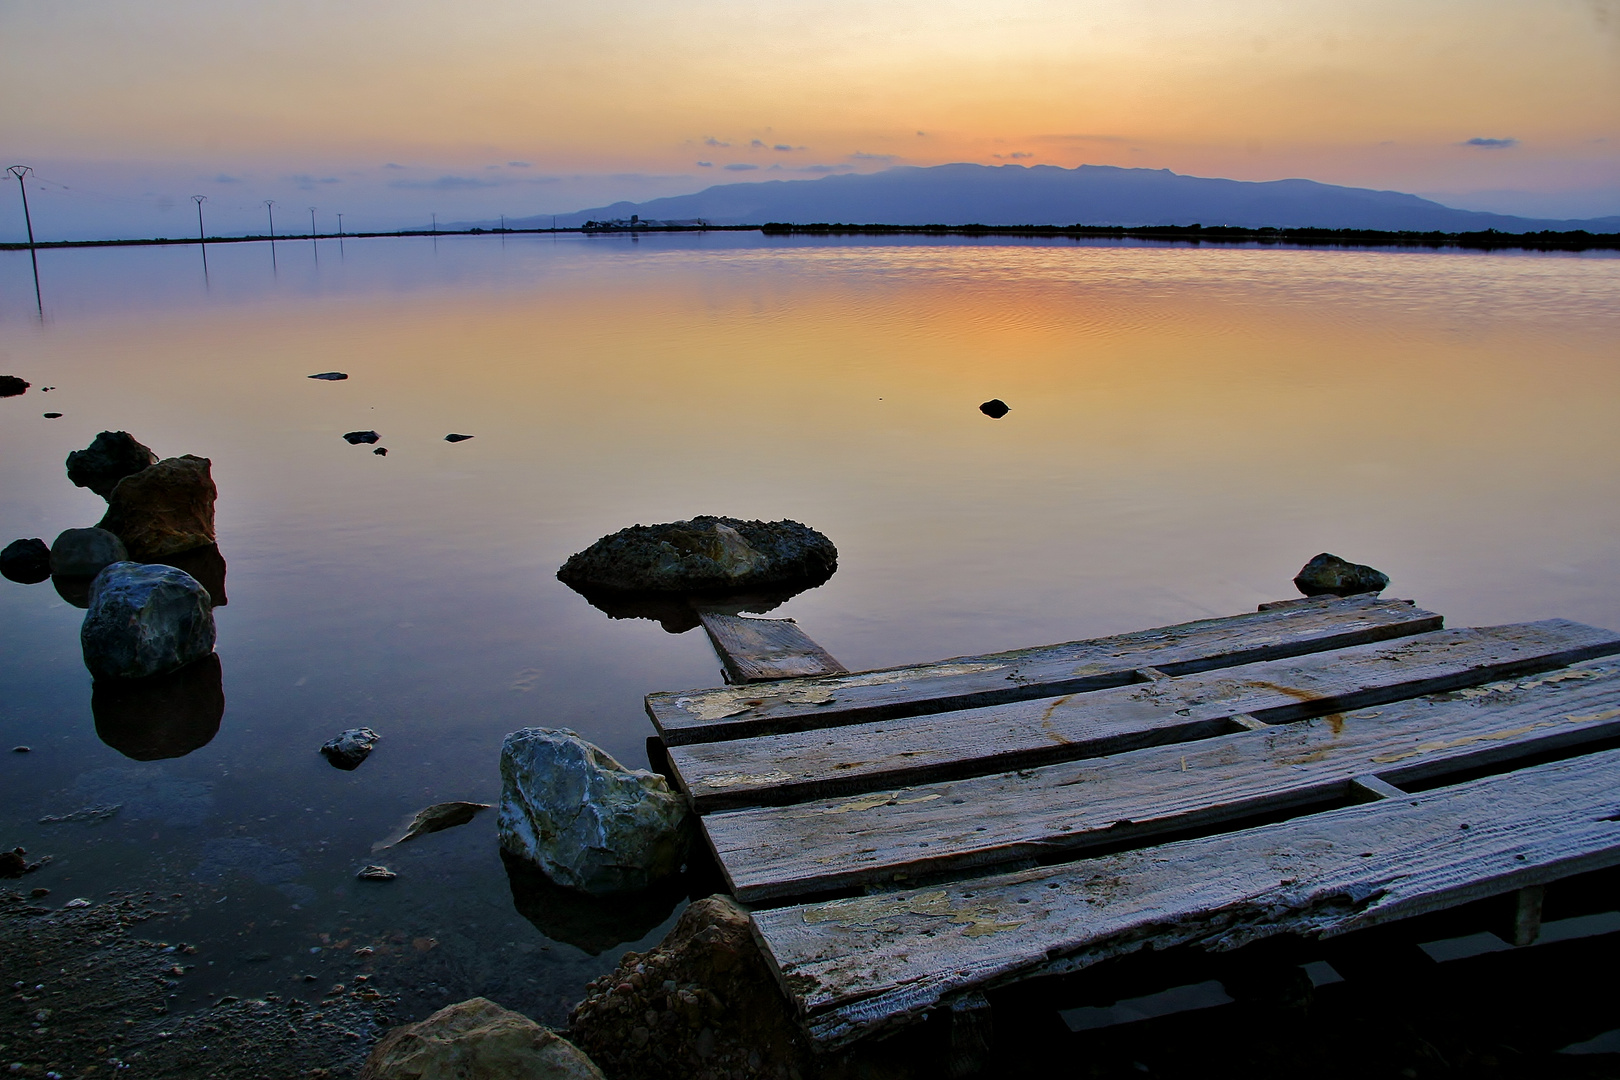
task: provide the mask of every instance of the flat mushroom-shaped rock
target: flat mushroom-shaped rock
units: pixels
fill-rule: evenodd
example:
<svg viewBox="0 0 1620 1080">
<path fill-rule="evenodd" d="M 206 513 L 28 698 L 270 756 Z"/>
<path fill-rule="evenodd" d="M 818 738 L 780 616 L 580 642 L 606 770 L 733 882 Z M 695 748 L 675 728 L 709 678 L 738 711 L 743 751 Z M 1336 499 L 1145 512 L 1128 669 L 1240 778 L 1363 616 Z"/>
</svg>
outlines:
<svg viewBox="0 0 1620 1080">
<path fill-rule="evenodd" d="M 800 523 L 788 520 L 769 522 L 703 515 L 684 521 L 648 526 L 636 525 L 606 537 L 568 559 L 556 574 L 560 581 L 587 595 L 606 593 L 632 594 L 721 592 L 775 586 L 813 587 L 826 581 L 837 569 L 837 549 L 826 536 Z"/>
</svg>

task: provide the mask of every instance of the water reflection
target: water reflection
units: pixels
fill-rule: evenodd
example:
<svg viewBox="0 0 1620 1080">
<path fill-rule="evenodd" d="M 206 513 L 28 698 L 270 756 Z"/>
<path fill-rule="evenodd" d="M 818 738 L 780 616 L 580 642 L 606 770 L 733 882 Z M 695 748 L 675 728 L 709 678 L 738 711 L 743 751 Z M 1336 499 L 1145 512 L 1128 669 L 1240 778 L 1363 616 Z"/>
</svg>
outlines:
<svg viewBox="0 0 1620 1080">
<path fill-rule="evenodd" d="M 592 605 L 613 619 L 645 619 L 658 622 L 665 631 L 672 634 L 682 634 L 698 627 L 700 613 L 719 613 L 735 615 L 744 613 L 761 614 L 773 610 L 795 596 L 823 583 L 818 582 L 773 590 L 759 590 L 735 593 L 690 594 L 602 592 L 593 590 L 575 589 Z"/>
<path fill-rule="evenodd" d="M 218 733 L 225 706 L 221 661 L 217 654 L 211 654 L 173 672 L 141 679 L 97 679 L 93 686 L 91 706 L 97 734 L 103 743 L 130 759 L 145 761 L 182 757 L 208 744 Z"/>
<path fill-rule="evenodd" d="M 228 602 L 226 587 L 227 565 L 217 545 L 211 544 L 154 560 L 153 564 L 172 566 L 192 576 L 207 590 L 214 608 L 224 607 Z M 66 577 L 53 574 L 51 581 L 59 596 L 69 604 L 80 609 L 88 609 L 93 577 Z"/>
<path fill-rule="evenodd" d="M 688 892 L 688 884 L 684 877 L 674 877 L 648 890 L 616 896 L 592 896 L 556 885 L 534 865 L 503 850 L 501 854 L 516 911 L 551 940 L 571 945 L 593 956 L 624 943 L 640 940 L 668 918 Z"/>
<path fill-rule="evenodd" d="M 81 609 L 88 609 L 91 585 L 94 579 L 85 577 L 66 577 L 53 574 L 51 581 L 59 596 L 72 606 Z"/>
</svg>

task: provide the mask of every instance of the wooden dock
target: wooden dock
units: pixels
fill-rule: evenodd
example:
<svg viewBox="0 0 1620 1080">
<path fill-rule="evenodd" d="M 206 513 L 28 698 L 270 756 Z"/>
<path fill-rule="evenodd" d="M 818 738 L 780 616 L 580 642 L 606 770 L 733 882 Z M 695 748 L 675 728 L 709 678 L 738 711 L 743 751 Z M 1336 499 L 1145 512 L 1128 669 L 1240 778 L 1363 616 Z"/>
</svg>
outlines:
<svg viewBox="0 0 1620 1080">
<path fill-rule="evenodd" d="M 1027 978 L 1070 973 L 1139 950 L 1183 946 L 1219 952 L 1278 935 L 1324 938 L 1513 893 L 1520 897 L 1518 937 L 1533 939 L 1542 886 L 1620 863 L 1620 691 L 1620 634 L 1563 620 L 1456 630 L 1410 602 L 1367 595 L 1282 601 L 1255 612 L 1107 638 L 851 674 L 790 624 L 728 616 L 704 620 L 735 686 L 649 695 L 646 705 L 730 890 L 751 910 L 757 937 L 816 1045 L 832 1048 Z"/>
</svg>

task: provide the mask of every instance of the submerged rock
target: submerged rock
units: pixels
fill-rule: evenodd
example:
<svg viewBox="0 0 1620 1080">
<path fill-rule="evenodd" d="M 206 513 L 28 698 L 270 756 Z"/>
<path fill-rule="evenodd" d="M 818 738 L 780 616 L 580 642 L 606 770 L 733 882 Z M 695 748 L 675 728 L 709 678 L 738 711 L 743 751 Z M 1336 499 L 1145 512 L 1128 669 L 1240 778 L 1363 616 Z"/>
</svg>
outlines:
<svg viewBox="0 0 1620 1080">
<path fill-rule="evenodd" d="M 685 521 L 649 526 L 636 525 L 606 537 L 568 559 L 557 573 L 559 580 L 583 593 L 704 593 L 794 585 L 809 587 L 826 581 L 837 569 L 837 549 L 826 536 L 800 523 L 788 520 L 774 522 L 752 521 L 704 515 Z"/>
<path fill-rule="evenodd" d="M 212 653 L 215 642 L 215 627 L 208 593 L 194 578 L 171 566 L 118 562 L 104 569 L 92 583 L 89 608 L 81 629 L 81 641 L 86 665 L 98 678 L 143 678 L 171 671 Z"/>
<path fill-rule="evenodd" d="M 374 444 L 380 440 L 380 434 L 372 429 L 367 431 L 353 431 L 345 434 L 341 437 L 352 445 L 367 444 Z"/>
<path fill-rule="evenodd" d="M 0 378 L 0 397 L 8 397 L 21 395 L 30 387 L 30 383 L 18 377 L 3 374 Z"/>
<path fill-rule="evenodd" d="M 93 578 L 109 565 L 127 560 L 129 556 L 125 545 L 117 535 L 102 528 L 65 529 L 55 540 L 50 549 L 50 568 L 53 575 L 62 578 Z"/>
<path fill-rule="evenodd" d="M 520 1014 L 507 1010 L 482 997 L 447 1006 L 421 1022 L 392 1029 L 375 1045 L 359 1075 L 360 1080 L 603 1080 L 603 1073 L 569 1041 Z"/>
<path fill-rule="evenodd" d="M 377 865 L 368 865 L 361 868 L 356 875 L 357 880 L 374 881 L 390 881 L 396 879 L 398 874 L 385 866 Z"/>
<path fill-rule="evenodd" d="M 132 558 L 146 562 L 215 543 L 214 510 L 217 490 L 211 476 L 210 459 L 186 455 L 165 459 L 119 481 L 109 499 L 109 509 L 99 526 L 117 534 L 128 548 Z"/>
<path fill-rule="evenodd" d="M 64 415 L 61 412 L 46 412 L 42 414 L 43 418 L 51 419 L 60 418 Z"/>
<path fill-rule="evenodd" d="M 983 403 L 979 406 L 981 412 L 994 419 L 999 419 L 1010 413 L 1010 407 L 998 397 Z"/>
<path fill-rule="evenodd" d="M 452 433 L 445 436 L 445 442 L 456 443 L 472 439 L 475 436 L 464 434 Z"/>
<path fill-rule="evenodd" d="M 114 487 L 125 477 L 141 471 L 158 461 L 157 454 L 125 431 L 101 431 L 86 449 L 70 453 L 65 461 L 68 478 L 78 487 L 86 487 L 104 498 L 109 498 Z"/>
<path fill-rule="evenodd" d="M 1341 596 L 1380 592 L 1390 584 L 1388 576 L 1370 566 L 1351 563 L 1332 554 L 1322 553 L 1310 560 L 1293 580 L 1297 588 L 1306 596 L 1329 594 Z"/>
<path fill-rule="evenodd" d="M 221 661 L 215 653 L 168 673 L 145 678 L 98 678 L 93 685 L 91 703 L 96 733 L 103 743 L 132 760 L 145 761 L 180 758 L 210 743 L 219 730 L 225 707 Z"/>
<path fill-rule="evenodd" d="M 502 848 L 535 864 L 558 885 L 596 895 L 636 891 L 677 872 L 685 857 L 689 838 L 687 805 L 663 777 L 648 771 L 626 769 L 605 752 L 567 729 L 526 728 L 506 736 L 501 754 L 502 794 L 497 825 Z"/>
<path fill-rule="evenodd" d="M 375 742 L 381 737 L 368 726 L 346 730 L 320 746 L 319 750 L 334 767 L 347 771 L 355 770 L 369 755 L 375 747 Z"/>
<path fill-rule="evenodd" d="M 309 375 L 308 378 L 317 380 L 330 381 L 341 381 L 346 380 L 350 377 L 345 373 L 333 371 Z"/>
<path fill-rule="evenodd" d="M 41 538 L 15 540 L 0 551 L 0 576 L 20 584 L 33 584 L 45 581 L 51 575 L 50 549 Z"/>
<path fill-rule="evenodd" d="M 489 808 L 490 804 L 456 801 L 433 804 L 418 812 L 390 837 L 373 845 L 371 850 L 375 851 L 409 841 L 417 836 L 467 824 L 481 811 Z"/>
<path fill-rule="evenodd" d="M 784 1077 L 816 1075 L 807 1041 L 751 933 L 748 914 L 727 897 L 715 896 L 693 902 L 660 944 L 644 955 L 626 952 L 615 972 L 595 981 L 571 1015 L 569 1033 L 579 1047 L 620 1080 L 678 1080 L 698 1076 Z"/>
</svg>

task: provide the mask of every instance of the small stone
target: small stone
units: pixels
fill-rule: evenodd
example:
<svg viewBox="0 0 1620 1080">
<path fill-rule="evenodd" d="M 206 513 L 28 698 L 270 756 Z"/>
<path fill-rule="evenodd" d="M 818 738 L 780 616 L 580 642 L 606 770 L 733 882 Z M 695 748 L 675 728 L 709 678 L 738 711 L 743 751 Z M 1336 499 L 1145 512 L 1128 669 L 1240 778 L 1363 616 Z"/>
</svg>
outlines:
<svg viewBox="0 0 1620 1080">
<path fill-rule="evenodd" d="M 489 804 L 460 801 L 451 801 L 432 805 L 418 812 L 398 831 L 388 839 L 373 846 L 374 850 L 409 841 L 417 836 L 467 824 L 482 810 L 489 808 Z"/>
<path fill-rule="evenodd" d="M 120 536 L 134 559 L 154 562 L 168 556 L 215 543 L 214 507 L 218 492 L 211 476 L 211 460 L 193 455 L 164 459 L 119 481 L 109 498 L 109 509 L 99 526 Z"/>
<path fill-rule="evenodd" d="M 398 877 L 397 873 L 384 866 L 378 865 L 367 865 L 358 871 L 356 875 L 357 879 L 369 881 L 391 881 Z M 366 955 L 370 955 L 370 950 L 357 951 L 356 955 L 361 955 L 362 951 Z"/>
<path fill-rule="evenodd" d="M 23 394 L 30 387 L 30 383 L 18 377 L 6 375 L 0 377 L 0 397 L 9 397 Z"/>
<path fill-rule="evenodd" d="M 216 633 L 209 595 L 196 580 L 178 569 L 160 564 L 144 565 L 132 562 L 114 562 L 92 582 L 89 608 L 80 631 L 85 664 L 97 678 L 142 678 L 173 670 L 213 653 Z"/>
<path fill-rule="evenodd" d="M 981 404 L 979 408 L 982 413 L 994 419 L 999 419 L 1005 416 L 1010 411 L 1010 407 L 999 398 L 995 398 Z"/>
<path fill-rule="evenodd" d="M 1292 581 L 1306 597 L 1327 594 L 1343 596 L 1380 592 L 1390 584 L 1388 576 L 1370 566 L 1351 563 L 1332 554 L 1322 553 L 1310 560 Z"/>
<path fill-rule="evenodd" d="M 31 890 L 30 894 L 31 898 L 36 899 L 42 898 L 49 895 L 51 891 L 49 888 L 38 887 Z"/>
<path fill-rule="evenodd" d="M 13 541 L 0 551 L 0 576 L 21 584 L 34 584 L 47 580 L 51 573 L 49 548 L 41 538 L 30 538 Z"/>
<path fill-rule="evenodd" d="M 350 377 L 345 373 L 333 371 L 309 375 L 308 378 L 317 380 L 330 381 L 341 381 L 346 380 Z"/>
<path fill-rule="evenodd" d="M 87 908 L 91 906 L 91 902 L 88 898 L 79 897 L 70 900 L 64 904 L 64 908 L 75 909 Z"/>
<path fill-rule="evenodd" d="M 67 477 L 78 487 L 86 487 L 104 498 L 109 498 L 114 487 L 125 477 L 141 471 L 158 461 L 157 454 L 125 431 L 101 431 L 86 449 L 70 453 L 66 460 Z"/>
<path fill-rule="evenodd" d="M 445 442 L 456 443 L 472 439 L 475 436 L 464 434 L 452 433 L 445 436 Z"/>
<path fill-rule="evenodd" d="M 602 1080 L 603 1074 L 574 1044 L 522 1015 L 507 1010 L 481 997 L 444 1007 L 420 1023 L 393 1029 L 375 1045 L 359 1074 L 359 1080 L 465 1080 L 500 1077 L 506 1080 Z"/>
<path fill-rule="evenodd" d="M 46 412 L 42 414 L 43 418 L 51 419 L 60 418 L 65 414 L 57 412 Z"/>
<path fill-rule="evenodd" d="M 374 455 L 381 456 L 385 456 L 388 454 L 388 450 L 383 447 L 377 447 L 372 451 Z"/>
<path fill-rule="evenodd" d="M 368 726 L 346 730 L 322 745 L 319 750 L 334 767 L 350 772 L 358 767 L 373 750 L 380 736 Z"/>
<path fill-rule="evenodd" d="M 375 430 L 369 431 L 354 431 L 346 433 L 342 437 L 352 445 L 367 444 L 374 444 L 380 440 L 380 435 Z"/>
<path fill-rule="evenodd" d="M 107 529 L 97 527 L 64 530 L 55 540 L 50 549 L 50 566 L 52 575 L 63 578 L 93 578 L 109 565 L 127 560 L 129 556 L 126 546 L 118 536 Z"/>
<path fill-rule="evenodd" d="M 31 747 L 24 745 L 19 745 L 12 748 L 12 753 L 27 753 L 31 752 Z"/>
</svg>

